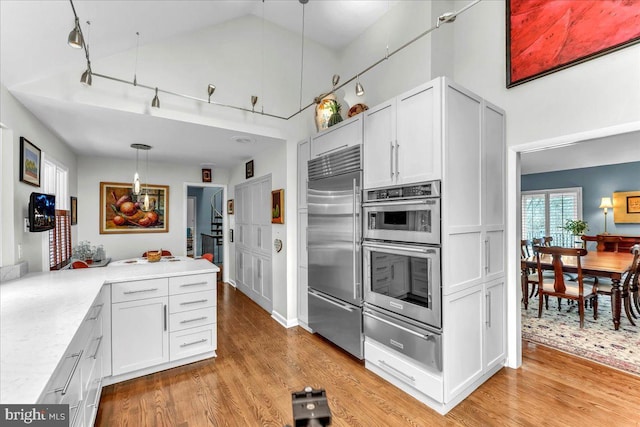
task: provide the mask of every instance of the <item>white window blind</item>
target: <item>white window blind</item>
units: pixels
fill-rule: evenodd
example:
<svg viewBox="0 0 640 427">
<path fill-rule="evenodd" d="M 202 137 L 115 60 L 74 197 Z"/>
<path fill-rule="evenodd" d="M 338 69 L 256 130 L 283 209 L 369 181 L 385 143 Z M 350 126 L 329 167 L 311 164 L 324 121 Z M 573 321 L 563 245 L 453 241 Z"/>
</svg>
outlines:
<svg viewBox="0 0 640 427">
<path fill-rule="evenodd" d="M 568 219 L 582 219 L 582 196 L 581 187 L 572 188 L 541 190 L 522 192 L 521 197 L 522 229 L 522 238 L 528 240 L 549 236 L 553 238 L 553 245 L 569 247 L 574 246 L 574 237 L 562 228 Z"/>
<path fill-rule="evenodd" d="M 49 231 L 48 240 L 48 261 L 49 269 L 53 270 L 58 269 L 68 264 L 71 257 L 71 233 L 68 188 L 68 172 L 65 167 L 45 158 L 43 161 L 43 179 L 42 188 L 45 193 L 56 195 L 56 204 L 55 217 L 56 225 L 54 229 Z"/>
</svg>

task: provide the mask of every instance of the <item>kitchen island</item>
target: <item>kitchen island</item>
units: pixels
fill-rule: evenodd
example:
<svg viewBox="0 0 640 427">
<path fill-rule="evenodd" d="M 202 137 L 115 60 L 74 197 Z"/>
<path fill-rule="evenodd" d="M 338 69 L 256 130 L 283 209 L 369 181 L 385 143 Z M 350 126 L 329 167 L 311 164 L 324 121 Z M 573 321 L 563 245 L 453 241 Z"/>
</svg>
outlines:
<svg viewBox="0 0 640 427">
<path fill-rule="evenodd" d="M 169 294 L 169 283 L 172 290 L 182 286 L 205 285 L 201 278 L 206 278 L 208 288 L 213 287 L 213 303 L 215 303 L 215 277 L 220 268 L 205 260 L 190 260 L 182 262 L 174 262 L 139 264 L 100 268 L 68 270 L 29 274 L 20 279 L 0 284 L 0 402 L 4 404 L 15 403 L 27 404 L 47 402 L 47 385 L 64 363 L 72 343 L 78 340 L 78 336 L 87 321 L 102 316 L 101 329 L 103 333 L 85 354 L 91 354 L 94 360 L 99 351 L 105 355 L 104 368 L 96 368 L 99 384 L 104 376 L 105 383 L 118 382 L 101 373 L 111 373 L 111 352 L 103 349 L 110 349 L 112 342 L 111 329 L 111 292 L 135 284 L 163 280 L 167 282 L 164 328 L 168 335 L 168 319 L 167 308 L 175 294 L 190 295 L 184 293 L 198 290 L 187 288 L 183 291 Z M 199 358 L 215 357 L 215 326 L 214 322 L 212 349 Z M 171 365 L 158 364 L 157 371 L 182 364 L 180 360 L 173 360 Z M 134 288 L 121 294 L 132 300 L 138 292 Z M 186 283 L 185 278 L 198 278 L 199 282 L 192 284 Z M 95 304 L 100 295 L 105 295 L 100 304 Z M 185 359 L 184 364 L 194 361 L 192 356 Z M 137 372 L 129 372 L 128 377 L 135 377 Z M 142 374 L 154 371 L 152 367 Z M 215 306 L 212 317 L 215 323 Z"/>
</svg>

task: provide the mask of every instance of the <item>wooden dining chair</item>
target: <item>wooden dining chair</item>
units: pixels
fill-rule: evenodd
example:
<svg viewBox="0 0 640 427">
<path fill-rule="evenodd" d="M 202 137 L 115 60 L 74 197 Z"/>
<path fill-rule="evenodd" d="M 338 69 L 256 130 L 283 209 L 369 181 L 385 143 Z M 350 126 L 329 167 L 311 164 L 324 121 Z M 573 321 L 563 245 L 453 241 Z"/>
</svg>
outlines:
<svg viewBox="0 0 640 427">
<path fill-rule="evenodd" d="M 597 250 L 600 251 L 619 252 L 619 245 L 623 238 L 619 236 L 614 236 L 598 235 L 597 238 L 598 246 L 597 244 Z"/>
<path fill-rule="evenodd" d="M 534 268 L 521 267 L 521 276 L 522 298 L 525 309 L 528 309 L 528 301 L 534 294 L 537 288 L 538 282 L 538 275 Z M 531 244 L 529 240 L 521 240 L 521 259 L 525 259 L 531 257 L 532 253 Z M 529 285 L 532 285 L 530 294 L 529 292 Z"/>
<path fill-rule="evenodd" d="M 640 279 L 640 245 L 635 245 L 631 248 L 631 252 L 634 256 L 631 264 L 623 275 L 622 292 L 623 303 L 626 315 L 631 324 L 635 326 L 634 318 L 638 319 L 633 310 L 634 307 L 640 313 L 639 289 L 638 291 Z M 599 294 L 612 296 L 612 283 L 610 279 L 600 278 L 597 284 Z M 613 300 L 612 305 L 613 308 Z"/>
<path fill-rule="evenodd" d="M 172 253 L 170 251 L 166 250 L 162 250 L 161 256 L 172 256 Z M 145 251 L 142 255 L 143 258 L 146 258 L 148 253 L 148 251 Z"/>
<path fill-rule="evenodd" d="M 543 245 L 548 247 L 552 246 L 553 238 L 552 236 L 546 236 L 544 237 L 543 238 Z"/>
<path fill-rule="evenodd" d="M 566 248 L 554 246 L 548 247 L 543 246 L 538 248 L 536 259 L 538 271 L 539 284 L 538 289 L 539 298 L 538 317 L 542 316 L 543 303 L 546 301 L 546 307 L 548 310 L 548 297 L 552 296 L 576 301 L 578 306 L 580 321 L 580 328 L 584 328 L 584 321 L 585 301 L 591 301 L 593 306 L 594 314 L 594 319 L 597 319 L 598 302 L 597 298 L 598 296 L 596 284 L 591 285 L 583 283 L 583 277 L 581 263 L 581 257 L 587 255 L 587 250 L 583 248 Z M 576 281 L 567 281 L 564 275 L 563 268 L 563 257 L 576 257 L 576 262 L 577 274 Z M 551 255 L 554 277 L 552 278 L 543 277 L 541 258 L 545 254 Z"/>
<path fill-rule="evenodd" d="M 597 242 L 597 236 L 581 235 L 580 237 L 582 241 L 583 248 L 588 250 L 588 242 Z M 596 246 L 597 248 L 597 243 Z"/>
</svg>

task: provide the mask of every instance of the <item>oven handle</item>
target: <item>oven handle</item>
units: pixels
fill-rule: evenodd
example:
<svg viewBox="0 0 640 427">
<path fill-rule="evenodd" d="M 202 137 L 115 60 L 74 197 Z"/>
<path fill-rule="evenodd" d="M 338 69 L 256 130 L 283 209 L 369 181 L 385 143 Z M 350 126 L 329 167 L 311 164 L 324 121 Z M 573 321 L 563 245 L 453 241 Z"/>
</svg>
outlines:
<svg viewBox="0 0 640 427">
<path fill-rule="evenodd" d="M 410 329 L 377 316 L 376 316 L 365 310 L 363 314 L 374 319 L 387 324 L 391 326 L 399 329 L 418 337 L 422 339 L 427 340 L 433 335 L 429 334 L 421 334 Z"/>
<path fill-rule="evenodd" d="M 362 203 L 363 207 L 373 207 L 396 206 L 416 205 L 427 204 L 432 204 L 435 197 L 429 198 L 414 199 L 404 200 L 382 201 L 371 201 Z"/>
<path fill-rule="evenodd" d="M 432 253 L 436 253 L 436 249 L 432 248 L 421 247 L 403 246 L 398 245 L 384 244 L 373 242 L 367 241 L 363 241 L 362 246 L 376 249 L 387 250 L 397 250 L 409 252 L 423 253 L 426 254 Z"/>
</svg>

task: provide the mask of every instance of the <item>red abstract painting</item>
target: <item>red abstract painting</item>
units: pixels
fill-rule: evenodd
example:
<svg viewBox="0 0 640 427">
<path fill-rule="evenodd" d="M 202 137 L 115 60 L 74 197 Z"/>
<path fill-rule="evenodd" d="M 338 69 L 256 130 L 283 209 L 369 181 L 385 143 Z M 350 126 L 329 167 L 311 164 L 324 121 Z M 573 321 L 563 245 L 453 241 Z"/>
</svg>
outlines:
<svg viewBox="0 0 640 427">
<path fill-rule="evenodd" d="M 507 87 L 511 87 L 559 70 L 640 41 L 640 0 L 507 0 Z"/>
</svg>

